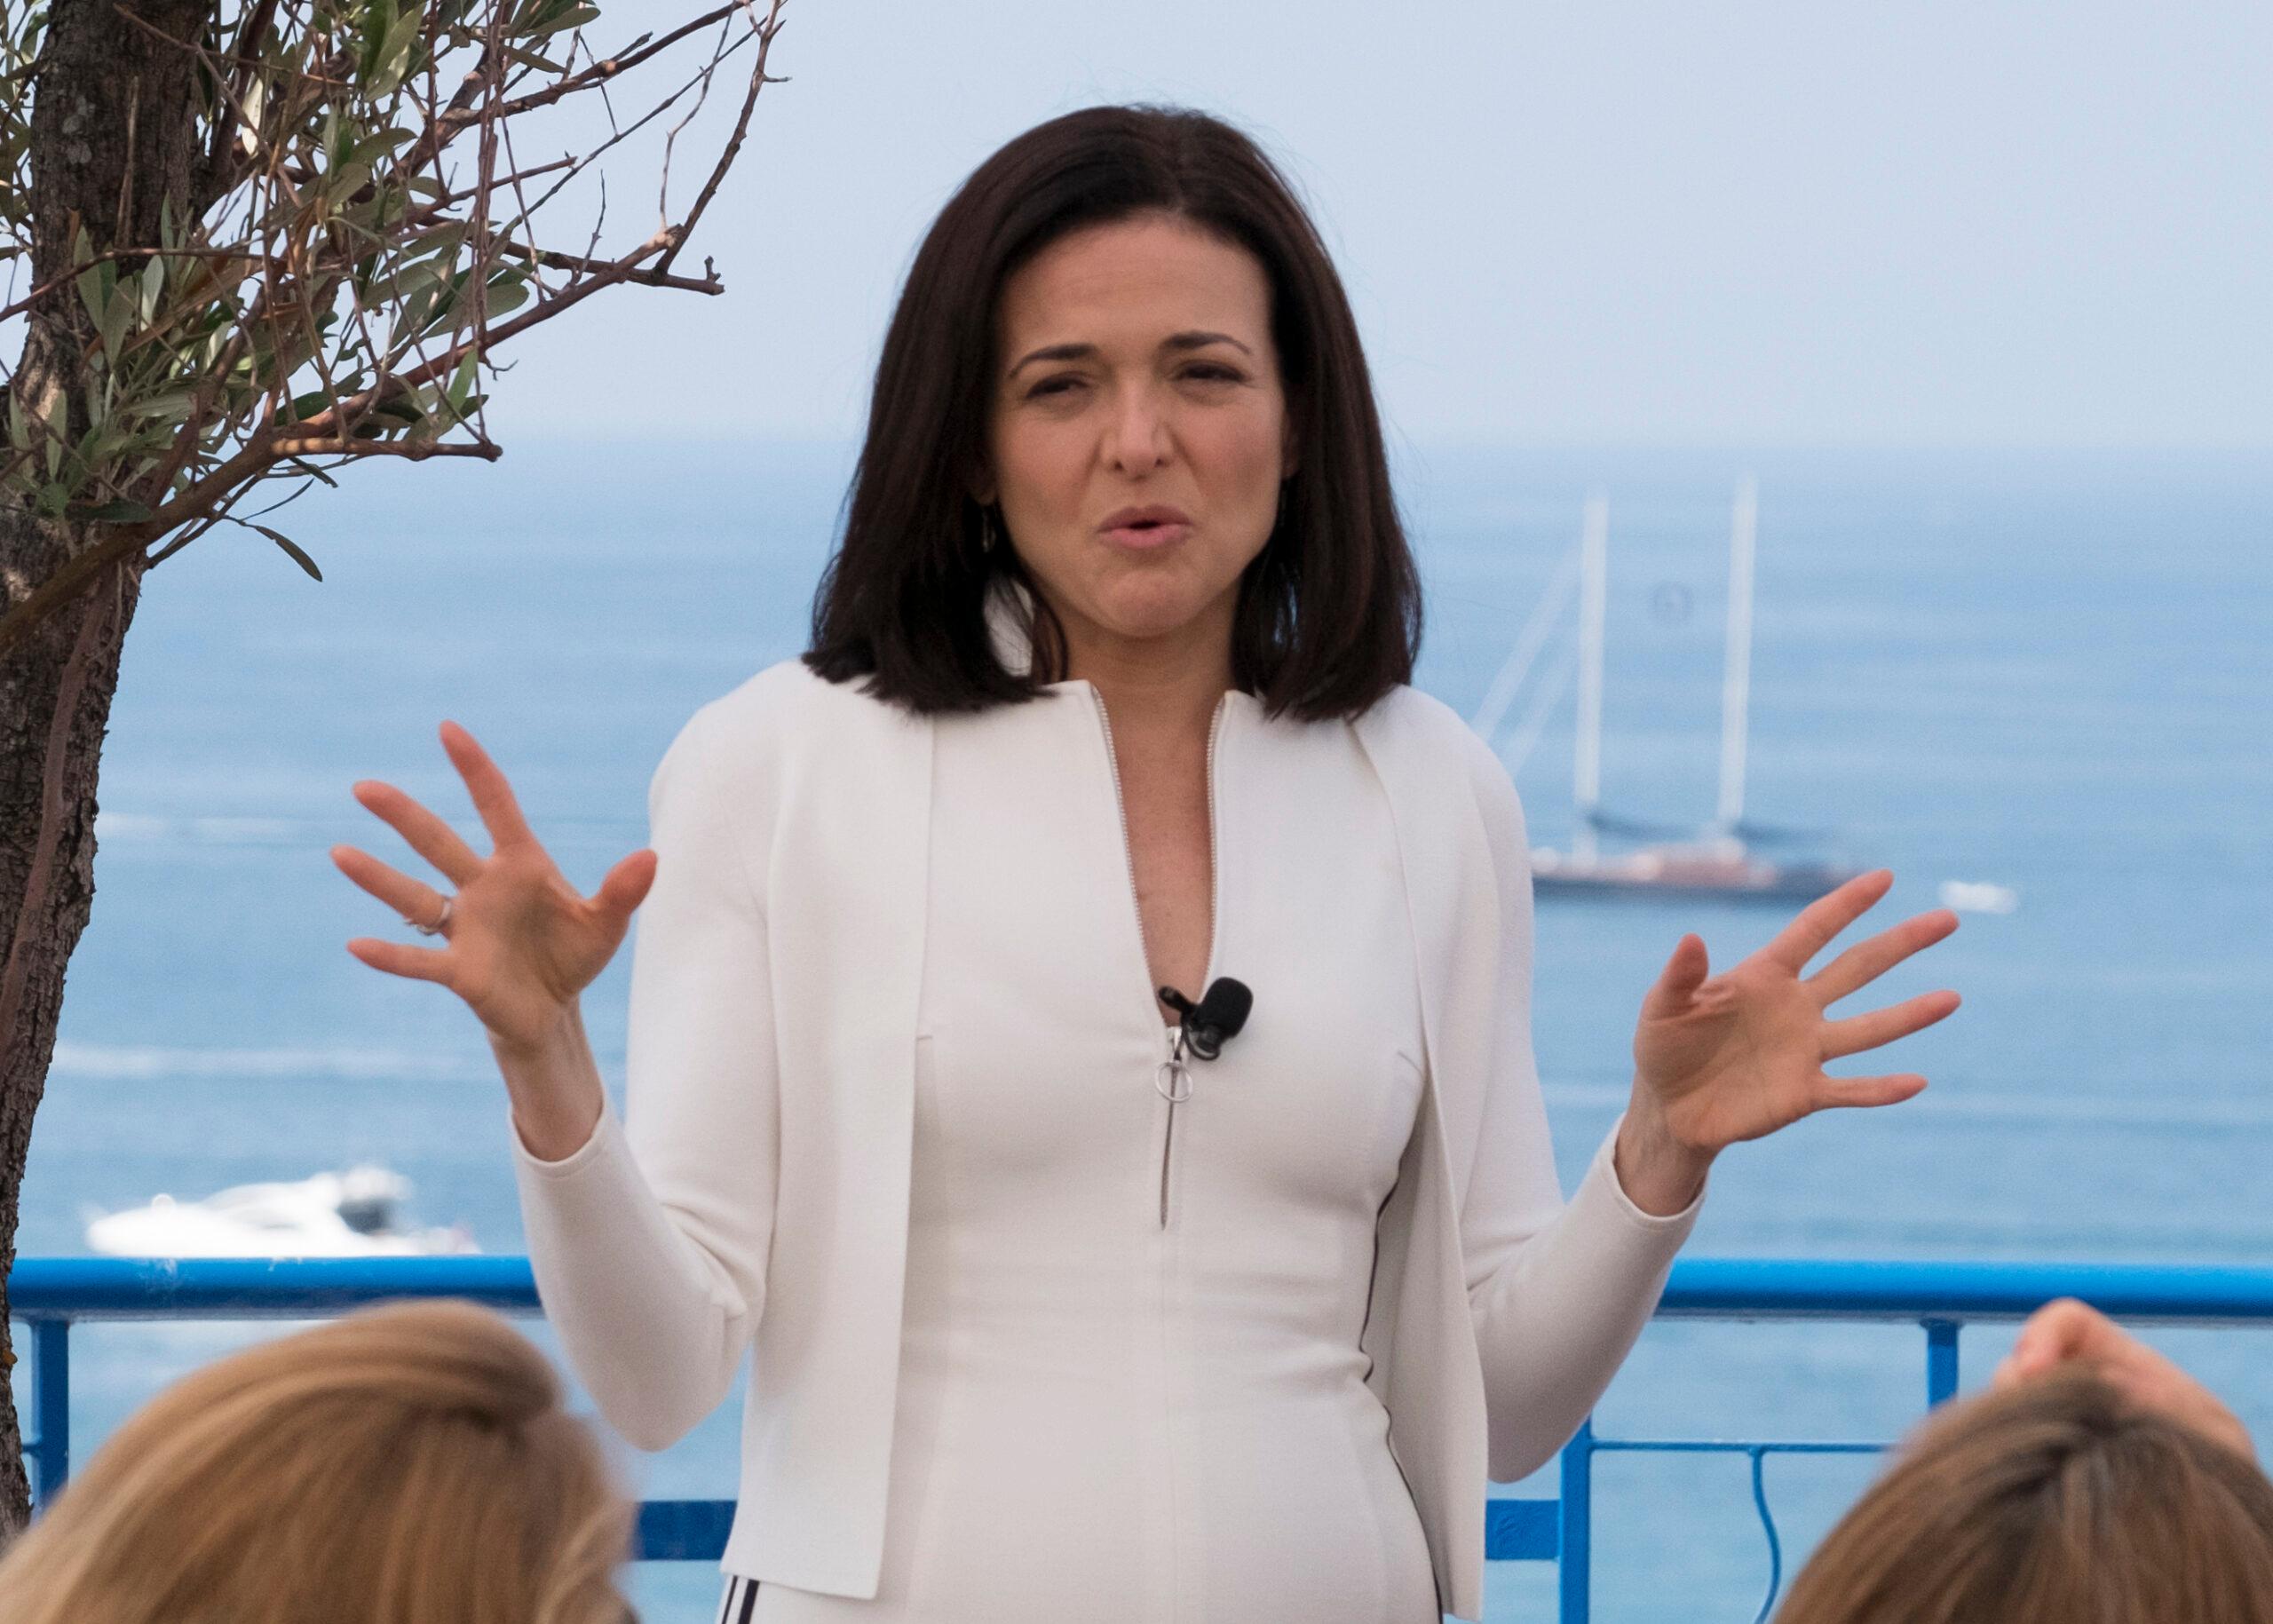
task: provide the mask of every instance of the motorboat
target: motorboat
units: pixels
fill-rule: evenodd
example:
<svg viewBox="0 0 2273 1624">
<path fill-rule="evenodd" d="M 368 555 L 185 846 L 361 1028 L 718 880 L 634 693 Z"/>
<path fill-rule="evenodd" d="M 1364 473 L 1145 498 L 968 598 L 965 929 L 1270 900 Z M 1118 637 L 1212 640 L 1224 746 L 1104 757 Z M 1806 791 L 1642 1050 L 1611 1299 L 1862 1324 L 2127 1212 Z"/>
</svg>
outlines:
<svg viewBox="0 0 2273 1624">
<path fill-rule="evenodd" d="M 465 1227 L 404 1228 L 398 1219 L 411 1186 L 404 1176 L 381 1166 L 362 1165 L 291 1182 L 255 1183 L 226 1188 L 202 1200 L 182 1200 L 162 1192 L 141 1207 L 96 1216 L 84 1232 L 91 1249 L 106 1256 L 141 1257 L 325 1257 L 467 1254 L 479 1251 Z"/>
</svg>

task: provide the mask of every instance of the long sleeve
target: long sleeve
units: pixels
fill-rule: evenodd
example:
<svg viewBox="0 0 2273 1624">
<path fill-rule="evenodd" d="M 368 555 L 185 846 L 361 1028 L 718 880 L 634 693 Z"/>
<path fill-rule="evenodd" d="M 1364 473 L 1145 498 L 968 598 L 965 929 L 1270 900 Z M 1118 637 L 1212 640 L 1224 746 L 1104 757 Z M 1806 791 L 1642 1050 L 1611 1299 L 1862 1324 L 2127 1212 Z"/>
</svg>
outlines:
<svg viewBox="0 0 2273 1624">
<path fill-rule="evenodd" d="M 624 1122 L 605 1112 L 591 1140 L 561 1161 L 540 1161 L 512 1135 L 517 1179 L 538 1291 L 571 1362 L 612 1425 L 640 1448 L 663 1448 L 709 1413 L 726 1394 L 762 1311 L 777 1180 L 778 1121 L 773 1011 L 766 923 L 749 868 L 727 816 L 733 804 L 710 757 L 715 711 L 706 706 L 675 738 L 651 781 L 649 813 L 657 876 L 634 922 Z"/>
<path fill-rule="evenodd" d="M 1608 1384 L 1653 1311 L 1678 1249 L 1693 1226 L 1699 1203 L 1667 1217 L 1643 1213 L 1620 1189 L 1612 1166 L 1613 1127 L 1567 1205 L 1561 1202 L 1531 1038 L 1533 923 L 1529 849 L 1522 807 L 1503 767 L 1479 745 L 1474 775 L 1495 873 L 1500 931 L 1489 1076 L 1461 1224 L 1468 1287 L 1485 1387 L 1491 1477 L 1509 1482 L 1543 1465 L 1576 1430 Z"/>
</svg>

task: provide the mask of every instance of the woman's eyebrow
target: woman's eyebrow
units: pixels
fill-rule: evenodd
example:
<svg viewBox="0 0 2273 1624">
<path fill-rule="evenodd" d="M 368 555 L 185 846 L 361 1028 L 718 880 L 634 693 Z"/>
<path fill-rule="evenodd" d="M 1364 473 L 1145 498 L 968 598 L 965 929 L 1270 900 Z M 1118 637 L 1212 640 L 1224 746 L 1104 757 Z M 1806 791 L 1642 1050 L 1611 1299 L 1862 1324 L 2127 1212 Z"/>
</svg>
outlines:
<svg viewBox="0 0 2273 1624">
<path fill-rule="evenodd" d="M 1015 363 L 1006 376 L 1013 376 L 1030 363 L 1081 360 L 1093 357 L 1097 352 L 1096 345 L 1083 341 L 1047 345 L 1031 352 Z M 1247 345 L 1228 334 L 1216 331 L 1189 330 L 1168 336 L 1161 341 L 1161 350 L 1178 352 L 1196 349 L 1217 343 L 1228 344 L 1250 355 L 1254 353 Z"/>
</svg>

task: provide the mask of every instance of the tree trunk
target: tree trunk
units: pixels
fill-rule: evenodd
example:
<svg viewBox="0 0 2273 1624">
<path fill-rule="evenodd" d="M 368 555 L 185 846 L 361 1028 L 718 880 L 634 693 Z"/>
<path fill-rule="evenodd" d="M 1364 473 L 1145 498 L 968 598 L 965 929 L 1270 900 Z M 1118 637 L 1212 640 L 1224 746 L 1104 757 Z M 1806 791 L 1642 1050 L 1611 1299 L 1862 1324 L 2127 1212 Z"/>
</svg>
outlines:
<svg viewBox="0 0 2273 1624">
<path fill-rule="evenodd" d="M 4 1272 L 13 1265 L 20 1193 L 31 1131 L 59 1023 L 67 961 L 91 915 L 99 754 L 115 685 L 123 637 L 139 590 L 139 570 L 124 565 L 108 570 L 94 589 L 64 607 L 0 661 L 0 917 L 8 921 L 9 953 L 0 969 L 0 1315 L 6 1310 Z M 21 1526 L 29 1508 L 17 1414 L 6 1389 L 0 1386 L 0 1541 Z M 10 585 L 27 556 L 61 557 L 48 527 L 12 515 L 0 519 L 0 555 L 7 558 Z M 14 1364 L 12 1334 L 0 1319 L 0 1367 Z"/>
<path fill-rule="evenodd" d="M 59 1026 L 67 964 L 91 915 L 99 753 L 144 565 L 138 554 L 104 574 L 0 659 L 0 1371 L 14 1362 L 5 1305 L 5 1273 L 14 1262 L 20 1192 L 33 1121 Z M 156 243 L 161 199 L 184 221 L 204 121 L 198 59 L 180 43 L 207 40 L 215 0 L 54 0 L 37 73 L 33 118 L 31 286 L 40 286 L 70 269 L 74 229 L 83 225 L 96 251 Z M 74 444 L 87 425 L 82 357 L 92 329 L 68 280 L 30 313 L 14 391 L 20 403 Z M 99 532 L 0 507 L 0 613 L 14 606 L 95 539 Z M 17 1416 L 5 1382 L 0 1382 L 0 1542 L 28 1520 L 28 1499 Z"/>
</svg>

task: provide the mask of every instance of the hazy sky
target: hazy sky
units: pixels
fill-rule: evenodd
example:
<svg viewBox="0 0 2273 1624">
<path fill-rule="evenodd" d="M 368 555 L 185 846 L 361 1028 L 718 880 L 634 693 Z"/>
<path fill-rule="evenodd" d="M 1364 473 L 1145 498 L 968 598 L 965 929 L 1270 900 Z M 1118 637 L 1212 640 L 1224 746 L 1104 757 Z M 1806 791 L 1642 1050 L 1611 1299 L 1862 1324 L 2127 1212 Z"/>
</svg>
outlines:
<svg viewBox="0 0 2273 1624">
<path fill-rule="evenodd" d="M 746 151 L 693 247 L 715 256 L 731 289 L 725 297 L 619 289 L 516 347 L 522 364 L 495 392 L 496 433 L 854 434 L 883 322 L 914 246 L 952 187 L 997 144 L 1043 117 L 1099 100 L 1176 99 L 1227 115 L 1254 131 L 1301 182 L 1350 289 L 1392 432 L 1414 441 L 2273 445 L 2273 5 L 2265 1 L 1819 4 L 1351 4 L 1343 0 L 995 0 L 981 6 L 792 0 L 772 65 L 794 80 L 764 91 Z M 629 147 L 610 183 L 609 239 L 653 227 L 655 163 Z M 618 0 L 591 33 L 602 50 L 695 12 L 694 0 Z M 673 194 L 683 208 L 697 172 L 682 155 Z"/>
</svg>

